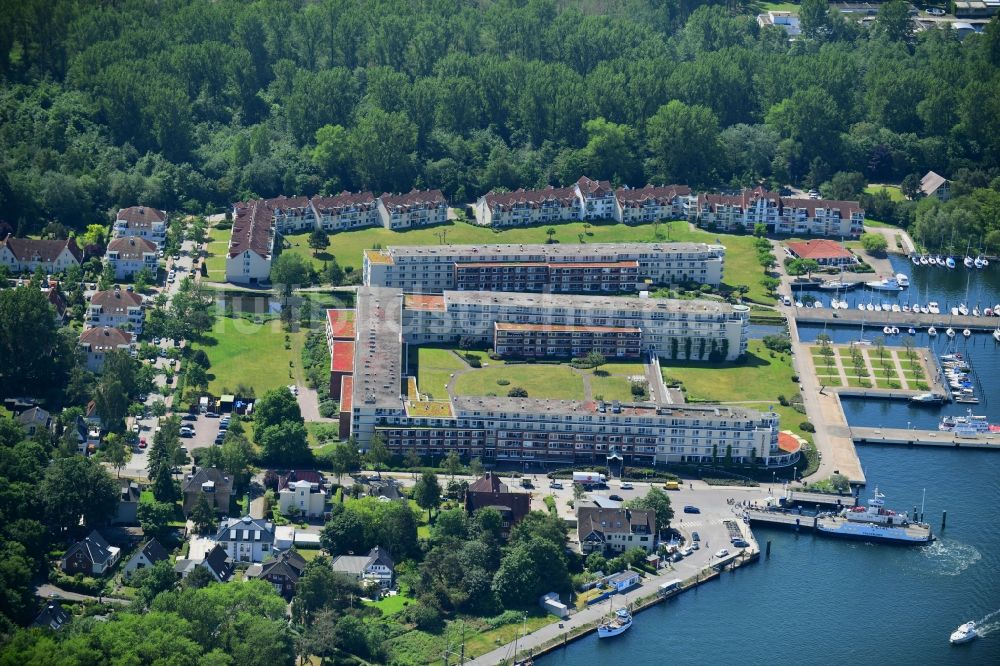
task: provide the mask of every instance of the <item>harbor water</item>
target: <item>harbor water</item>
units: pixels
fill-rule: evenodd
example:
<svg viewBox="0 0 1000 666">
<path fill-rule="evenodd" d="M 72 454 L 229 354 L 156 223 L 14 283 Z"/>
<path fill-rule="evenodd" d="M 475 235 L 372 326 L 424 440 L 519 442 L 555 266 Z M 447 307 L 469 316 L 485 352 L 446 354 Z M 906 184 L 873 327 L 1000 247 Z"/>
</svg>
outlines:
<svg viewBox="0 0 1000 666">
<path fill-rule="evenodd" d="M 823 664 L 846 663 L 926 664 L 999 664 L 1000 655 L 1000 456 L 996 452 L 945 448 L 909 448 L 865 445 L 858 449 L 869 483 L 865 497 L 877 486 L 887 495 L 887 506 L 904 512 L 920 506 L 926 488 L 925 517 L 939 538 L 928 546 L 906 547 L 837 540 L 755 526 L 759 543 L 773 542 L 771 556 L 636 615 L 635 625 L 623 636 L 603 641 L 592 635 L 536 661 L 540 666 L 599 664 Z M 974 272 L 914 266 L 906 259 L 896 259 L 897 270 L 911 276 L 910 302 L 937 300 L 943 309 L 964 301 L 968 277 L 970 305 L 1000 302 L 1000 266 Z M 949 343 L 942 334 L 933 340 L 921 331 L 914 342 L 940 353 L 959 351 L 970 360 L 977 377 L 976 392 L 982 402 L 973 409 L 1000 424 L 1000 348 L 987 333 Z M 918 409 L 900 401 L 843 400 L 850 425 L 935 428 L 942 415 L 965 413 L 964 404 Z M 971 619 L 981 625 L 980 638 L 964 646 L 950 646 L 948 636 L 959 625 Z M 859 339 L 860 328 L 829 327 L 826 331 L 837 343 Z M 823 332 L 823 327 L 801 326 L 800 333 L 806 341 Z M 907 291 L 898 295 L 879 293 L 875 298 L 906 303 Z M 848 303 L 870 296 L 860 289 L 847 295 Z M 940 530 L 942 511 L 948 511 L 947 528 Z M 886 344 L 901 344 L 905 334 L 888 339 Z M 829 302 L 830 292 L 812 292 Z M 869 341 L 883 332 L 865 331 Z"/>
</svg>

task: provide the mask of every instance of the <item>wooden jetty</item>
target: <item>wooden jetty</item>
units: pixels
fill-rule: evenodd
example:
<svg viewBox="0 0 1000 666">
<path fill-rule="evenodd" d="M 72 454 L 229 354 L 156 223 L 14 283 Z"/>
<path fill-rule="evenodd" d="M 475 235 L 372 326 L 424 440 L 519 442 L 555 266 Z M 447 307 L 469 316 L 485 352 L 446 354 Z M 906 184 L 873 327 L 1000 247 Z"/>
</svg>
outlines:
<svg viewBox="0 0 1000 666">
<path fill-rule="evenodd" d="M 888 428 L 850 427 L 851 436 L 856 444 L 889 444 L 913 446 L 928 446 L 1000 450 L 1000 433 L 984 433 L 971 436 L 959 436 L 950 431 L 909 429 L 903 428 Z"/>
</svg>

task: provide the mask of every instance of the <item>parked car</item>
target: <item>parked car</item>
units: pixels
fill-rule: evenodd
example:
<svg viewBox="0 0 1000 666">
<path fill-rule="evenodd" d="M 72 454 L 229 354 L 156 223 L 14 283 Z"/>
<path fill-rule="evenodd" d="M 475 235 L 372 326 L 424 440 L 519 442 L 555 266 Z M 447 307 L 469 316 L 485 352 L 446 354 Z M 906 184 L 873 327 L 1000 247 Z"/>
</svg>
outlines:
<svg viewBox="0 0 1000 666">
<path fill-rule="evenodd" d="M 564 487 L 562 483 L 557 481 L 551 481 L 549 485 L 549 488 L 554 489 L 563 489 L 563 486 Z"/>
<path fill-rule="evenodd" d="M 691 549 L 694 550 L 700 550 L 700 543 L 696 541 L 691 544 Z"/>
<path fill-rule="evenodd" d="M 196 421 L 198 417 L 197 414 L 187 413 L 181 417 L 183 421 Z"/>
<path fill-rule="evenodd" d="M 741 538 L 735 538 L 731 540 L 733 546 L 739 548 L 745 548 L 749 546 L 748 542 Z"/>
<path fill-rule="evenodd" d="M 698 507 L 691 505 L 685 505 L 683 509 L 683 513 L 694 514 L 700 514 L 700 510 Z"/>
<path fill-rule="evenodd" d="M 700 541 L 700 537 L 699 533 L 695 531 L 696 532 L 692 532 L 692 541 L 694 542 L 698 542 Z"/>
<path fill-rule="evenodd" d="M 144 438 L 140 438 L 139 443 L 138 445 L 140 449 L 145 449 L 147 446 L 147 440 Z"/>
<path fill-rule="evenodd" d="M 681 551 L 681 554 L 685 557 L 687 557 L 693 554 L 693 549 L 689 547 Z"/>
<path fill-rule="evenodd" d="M 720 559 L 728 556 L 729 555 L 729 551 L 727 549 L 723 548 L 718 551 L 715 555 L 716 558 L 720 558 Z"/>
<path fill-rule="evenodd" d="M 624 501 L 623 497 L 620 497 L 622 496 L 615 494 L 613 494 L 609 496 L 610 500 L 619 502 Z"/>
<path fill-rule="evenodd" d="M 631 482 L 623 482 L 620 485 L 620 489 L 627 490 L 635 488 Z"/>
<path fill-rule="evenodd" d="M 219 414 L 213 411 L 206 411 L 204 414 L 205 417 L 212 418 L 216 418 L 220 415 Z"/>
<path fill-rule="evenodd" d="M 190 430 L 181 430 L 180 432 L 180 436 L 186 438 L 190 438 L 194 437 L 194 432 Z"/>
</svg>

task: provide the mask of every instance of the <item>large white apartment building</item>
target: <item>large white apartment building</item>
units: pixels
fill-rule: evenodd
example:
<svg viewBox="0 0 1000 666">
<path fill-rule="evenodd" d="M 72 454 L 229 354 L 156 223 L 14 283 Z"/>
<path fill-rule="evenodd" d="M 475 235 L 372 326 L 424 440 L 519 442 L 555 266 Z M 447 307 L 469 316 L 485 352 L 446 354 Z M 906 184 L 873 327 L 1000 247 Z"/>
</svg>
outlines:
<svg viewBox="0 0 1000 666">
<path fill-rule="evenodd" d="M 85 323 L 86 328 L 99 327 L 114 327 L 133 332 L 137 335 L 142 333 L 144 321 L 143 299 L 141 295 L 122 289 L 116 285 L 112 290 L 94 292 L 91 298 Z"/>
<path fill-rule="evenodd" d="M 141 205 L 120 209 L 117 214 L 113 229 L 113 235 L 117 238 L 126 238 L 130 237 L 141 238 L 151 242 L 158 247 L 162 247 L 166 236 L 167 212 L 150 207 Z"/>
<path fill-rule="evenodd" d="M 511 192 L 490 192 L 478 199 L 475 205 L 475 217 L 479 225 L 499 228 L 518 226 L 525 226 L 580 219 L 581 214 L 579 200 L 574 187 L 555 188 L 550 186 L 540 190 L 527 190 L 521 189 Z"/>
<path fill-rule="evenodd" d="M 615 218 L 617 203 L 614 189 L 608 181 L 593 180 L 586 176 L 582 176 L 574 185 L 574 191 L 580 203 L 581 219 L 588 220 L 606 220 Z"/>
<path fill-rule="evenodd" d="M 385 249 L 365 251 L 363 261 L 363 281 L 366 286 L 399 288 L 409 293 L 439 293 L 449 290 L 476 290 L 565 293 L 633 293 L 650 285 L 668 285 L 689 282 L 716 285 L 722 281 L 725 258 L 724 246 L 699 243 L 594 243 L 590 244 L 566 244 L 391 246 Z"/>
<path fill-rule="evenodd" d="M 109 243 L 106 252 L 105 259 L 112 269 L 117 280 L 124 280 L 133 276 L 145 267 L 155 279 L 158 271 L 158 252 L 156 244 L 152 241 L 138 236 L 124 236 L 116 238 Z"/>
<path fill-rule="evenodd" d="M 274 212 L 266 200 L 256 200 L 239 204 L 235 208 L 231 236 L 226 259 L 226 280 L 233 283 L 250 284 L 257 284 L 268 280 L 275 249 L 276 225 Z"/>
<path fill-rule="evenodd" d="M 616 192 L 616 200 L 615 219 L 626 224 L 635 224 L 648 223 L 666 219 L 686 219 L 691 203 L 691 191 L 689 187 L 678 185 L 657 186 L 647 185 L 646 187 L 633 189 L 626 187 L 619 188 Z"/>
<path fill-rule="evenodd" d="M 811 199 L 783 198 L 778 194 L 759 187 L 752 190 L 747 189 L 736 195 L 702 194 L 697 197 L 697 204 L 691 215 L 700 226 L 712 227 L 724 231 L 752 231 L 758 222 L 766 225 L 769 233 L 784 235 L 796 235 L 807 234 L 821 236 L 859 237 L 863 231 L 864 213 L 858 202 Z"/>
<path fill-rule="evenodd" d="M 383 194 L 378 200 L 378 210 L 384 227 L 390 229 L 400 229 L 441 224 L 447 221 L 447 202 L 440 190 L 419 190 L 415 189 L 405 194 Z"/>
<path fill-rule="evenodd" d="M 330 197 L 318 196 L 312 198 L 311 205 L 318 226 L 329 232 L 381 225 L 381 219 L 376 198 L 369 191 L 354 193 L 345 191 L 338 195 Z"/>
</svg>

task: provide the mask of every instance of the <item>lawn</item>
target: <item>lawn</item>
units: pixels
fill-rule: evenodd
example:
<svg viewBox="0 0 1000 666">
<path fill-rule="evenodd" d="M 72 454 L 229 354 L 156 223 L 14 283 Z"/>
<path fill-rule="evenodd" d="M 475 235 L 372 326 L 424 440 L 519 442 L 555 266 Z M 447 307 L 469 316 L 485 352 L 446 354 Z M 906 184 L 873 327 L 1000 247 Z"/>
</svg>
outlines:
<svg viewBox="0 0 1000 666">
<path fill-rule="evenodd" d="M 442 664 L 442 653 L 449 648 L 454 650 L 461 646 L 464 638 L 466 658 L 473 658 L 491 651 L 502 645 L 508 644 L 523 631 L 530 633 L 556 620 L 555 616 L 541 616 L 533 615 L 528 617 L 523 626 L 520 622 L 504 625 L 494 629 L 475 626 L 483 623 L 475 619 L 449 621 L 444 631 L 438 635 L 416 630 L 410 631 L 390 639 L 386 642 L 394 663 L 403 664 Z M 458 661 L 453 658 L 450 663 Z"/>
<path fill-rule="evenodd" d="M 631 384 L 626 377 L 612 376 L 603 377 L 601 376 L 591 376 L 589 379 L 594 399 L 602 399 L 606 401 L 611 401 L 618 400 L 624 402 L 631 402 L 637 399 L 631 394 Z"/>
<path fill-rule="evenodd" d="M 680 380 L 686 388 L 688 402 L 718 402 L 767 401 L 776 400 L 779 394 L 792 395 L 798 391 L 791 379 L 793 373 L 789 356 L 777 354 L 772 359 L 770 350 L 766 349 L 761 340 L 750 340 L 746 359 L 739 363 L 682 362 L 660 359 L 665 378 Z"/>
<path fill-rule="evenodd" d="M 227 229 L 218 229 L 211 226 L 208 230 L 209 240 L 206 246 L 207 257 L 205 259 L 205 264 L 208 275 L 207 279 L 213 281 L 225 281 L 225 263 L 231 230 Z"/>
<path fill-rule="evenodd" d="M 367 606 L 380 609 L 384 617 L 390 617 L 403 611 L 406 606 L 415 601 L 408 593 L 408 588 L 405 583 L 400 583 L 398 594 L 384 597 L 378 601 L 365 600 L 364 603 Z"/>
<path fill-rule="evenodd" d="M 220 316 L 204 340 L 194 344 L 195 348 L 204 350 L 209 358 L 209 391 L 216 395 L 233 391 L 240 385 L 252 388 L 258 396 L 270 389 L 296 382 L 299 378 L 299 351 L 302 343 L 302 331 L 288 334 L 291 348 L 286 350 L 285 335 L 279 320 L 274 320 L 261 324 L 255 324 L 246 319 Z"/>
<path fill-rule="evenodd" d="M 905 201 L 905 197 L 898 186 L 889 184 L 869 184 L 864 189 L 864 193 L 871 195 L 877 194 L 883 190 L 889 195 L 891 201 L 896 202 L 900 202 Z M 868 219 L 865 224 L 869 224 Z"/>
<path fill-rule="evenodd" d="M 506 395 L 509 390 L 515 387 L 525 388 L 529 397 L 538 398 L 580 400 L 584 398 L 583 380 L 567 365 L 541 364 L 519 364 L 496 367 L 492 366 L 468 371 L 456 378 L 454 389 L 457 395 L 480 396 L 491 394 Z M 499 384 L 498 380 L 510 382 L 506 384 Z"/>
<path fill-rule="evenodd" d="M 420 347 L 414 350 L 411 346 L 410 359 L 410 374 L 414 372 L 414 363 L 416 363 L 418 390 L 425 396 L 429 395 L 437 399 L 448 399 L 447 387 L 451 373 L 468 368 L 450 349 L 431 347 Z"/>
<path fill-rule="evenodd" d="M 429 227 L 397 231 L 373 227 L 331 234 L 329 248 L 314 258 L 307 242 L 308 234 L 289 235 L 284 238 L 293 246 L 288 251 L 299 253 L 319 266 L 333 256 L 342 267 L 361 268 L 363 250 L 394 245 L 432 245 L 442 243 L 459 244 L 545 243 L 548 239 L 546 231 L 550 226 L 556 230 L 552 240 L 563 243 L 612 243 L 669 241 L 676 242 L 720 242 L 727 247 L 724 280 L 727 285 L 747 284 L 750 288 L 749 298 L 758 302 L 771 303 L 760 283 L 762 272 L 750 236 L 719 234 L 691 228 L 687 221 L 674 221 L 669 223 L 638 225 L 634 226 L 607 222 L 593 222 L 587 229 L 581 221 L 497 230 L 464 222 L 457 222 Z"/>
</svg>

